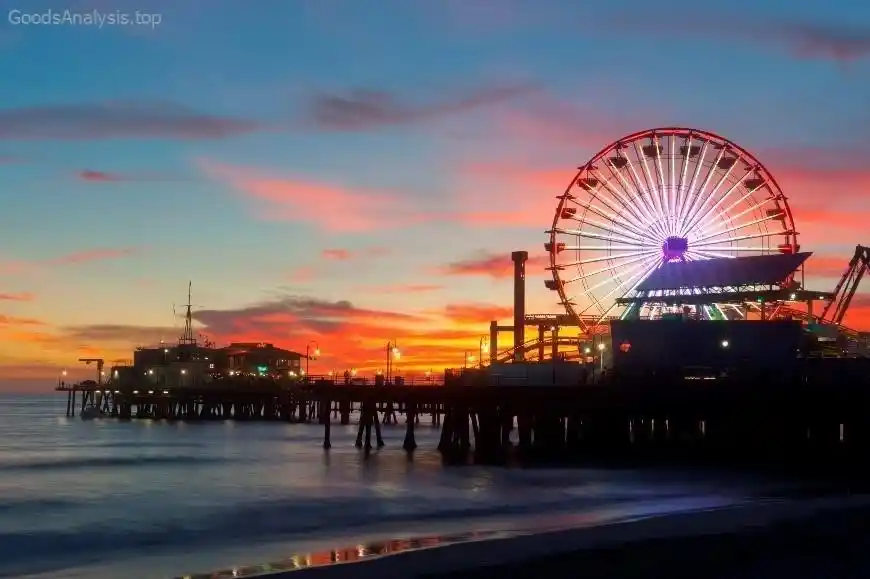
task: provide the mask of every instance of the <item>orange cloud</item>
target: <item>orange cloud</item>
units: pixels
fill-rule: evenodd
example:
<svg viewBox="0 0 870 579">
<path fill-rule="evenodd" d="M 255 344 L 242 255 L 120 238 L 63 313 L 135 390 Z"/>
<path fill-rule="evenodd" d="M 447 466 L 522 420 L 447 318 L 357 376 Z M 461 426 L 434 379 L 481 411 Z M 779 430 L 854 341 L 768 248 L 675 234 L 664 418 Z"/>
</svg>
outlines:
<svg viewBox="0 0 870 579">
<path fill-rule="evenodd" d="M 513 309 L 509 306 L 500 306 L 488 304 L 450 304 L 445 307 L 445 316 L 450 320 L 464 324 L 487 323 L 493 320 L 500 320 L 511 318 L 513 314 Z"/>
<path fill-rule="evenodd" d="M 199 166 L 208 177 L 226 183 L 254 202 L 258 216 L 265 219 L 290 221 L 311 224 L 331 232 L 353 232 L 368 231 L 388 226 L 393 228 L 402 223 L 408 225 L 430 219 L 415 203 L 394 193 L 347 187 L 342 185 L 313 182 L 299 177 L 294 177 L 267 175 L 258 170 L 201 160 Z"/>
<path fill-rule="evenodd" d="M 28 292 L 23 292 L 21 293 L 0 293 L 0 301 L 5 301 L 28 302 L 35 300 L 35 294 Z"/>
<path fill-rule="evenodd" d="M 30 318 L 23 318 L 8 316 L 0 314 L 0 327 L 7 326 L 39 326 L 46 325 L 42 321 Z"/>
<path fill-rule="evenodd" d="M 372 247 L 367 249 L 354 251 L 340 248 L 326 249 L 321 252 L 321 256 L 325 259 L 329 260 L 344 261 L 356 258 L 373 257 L 382 257 L 389 254 L 389 248 L 379 247 Z"/>
<path fill-rule="evenodd" d="M 321 252 L 321 255 L 326 259 L 336 260 L 341 261 L 345 261 L 351 258 L 352 254 L 349 250 L 341 249 L 326 249 Z"/>
<path fill-rule="evenodd" d="M 436 284 L 400 284 L 396 285 L 372 286 L 360 286 L 359 291 L 371 293 L 395 294 L 408 293 L 423 293 L 439 291 L 445 288 L 445 286 Z"/>
<path fill-rule="evenodd" d="M 493 254 L 486 252 L 482 252 L 474 257 L 450 263 L 440 269 L 440 273 L 450 276 L 485 276 L 500 279 L 510 278 L 513 274 L 513 264 L 509 253 L 501 254 Z M 539 271 L 544 274 L 544 268 L 549 267 L 549 258 L 545 253 L 536 255 L 531 255 L 526 263 L 527 276 L 532 275 Z"/>
</svg>

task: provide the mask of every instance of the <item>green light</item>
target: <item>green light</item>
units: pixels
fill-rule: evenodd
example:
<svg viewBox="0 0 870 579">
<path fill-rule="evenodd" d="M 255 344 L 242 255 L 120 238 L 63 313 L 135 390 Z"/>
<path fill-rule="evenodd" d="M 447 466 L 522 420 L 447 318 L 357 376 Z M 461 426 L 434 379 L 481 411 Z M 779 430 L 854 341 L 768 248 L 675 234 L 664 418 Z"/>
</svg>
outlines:
<svg viewBox="0 0 870 579">
<path fill-rule="evenodd" d="M 764 302 L 764 298 L 761 296 L 757 297 L 757 303 L 762 303 Z"/>
<path fill-rule="evenodd" d="M 259 373 L 266 373 L 268 370 L 268 366 L 258 366 L 257 369 Z"/>
</svg>

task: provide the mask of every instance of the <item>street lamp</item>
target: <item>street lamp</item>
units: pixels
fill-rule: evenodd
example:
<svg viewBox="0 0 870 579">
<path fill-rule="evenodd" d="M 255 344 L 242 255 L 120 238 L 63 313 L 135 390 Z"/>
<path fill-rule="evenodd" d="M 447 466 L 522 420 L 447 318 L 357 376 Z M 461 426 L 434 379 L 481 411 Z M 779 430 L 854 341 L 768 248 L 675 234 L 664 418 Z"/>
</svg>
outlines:
<svg viewBox="0 0 870 579">
<path fill-rule="evenodd" d="M 603 373 L 604 367 L 604 362 L 603 353 L 607 346 L 603 343 L 599 343 L 598 346 L 600 362 L 600 368 Z"/>
<path fill-rule="evenodd" d="M 388 384 L 392 377 L 394 362 L 392 361 L 400 359 L 401 356 L 401 352 L 397 346 L 396 340 L 395 339 L 386 343 L 385 351 L 386 355 L 386 373 L 385 380 Z"/>
<path fill-rule="evenodd" d="M 318 342 L 312 340 L 307 343 L 306 348 L 306 361 L 305 374 L 308 374 L 310 369 L 310 362 L 312 355 L 316 358 L 320 356 L 320 351 Z M 315 349 L 311 352 L 311 346 L 314 345 Z"/>
<path fill-rule="evenodd" d="M 482 369 L 484 362 L 484 354 L 489 353 L 489 338 L 486 336 L 482 336 L 479 341 L 479 364 Z"/>
</svg>

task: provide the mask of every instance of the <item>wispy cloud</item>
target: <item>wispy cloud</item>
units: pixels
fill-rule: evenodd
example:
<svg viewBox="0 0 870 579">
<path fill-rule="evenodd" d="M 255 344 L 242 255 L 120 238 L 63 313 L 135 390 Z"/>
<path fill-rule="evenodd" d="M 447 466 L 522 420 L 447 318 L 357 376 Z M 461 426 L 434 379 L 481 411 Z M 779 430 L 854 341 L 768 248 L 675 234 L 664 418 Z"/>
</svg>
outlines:
<svg viewBox="0 0 870 579">
<path fill-rule="evenodd" d="M 55 257 L 32 261 L 11 259 L 7 260 L 0 259 L 0 275 L 15 275 L 52 267 L 61 266 L 78 265 L 92 262 L 119 259 L 134 256 L 142 252 L 141 248 L 96 248 L 81 250 L 59 255 Z"/>
<path fill-rule="evenodd" d="M 316 94 L 305 109 L 306 119 L 316 127 L 327 130 L 342 131 L 356 131 L 388 126 L 408 124 L 431 120 L 511 100 L 535 90 L 535 86 L 525 83 L 475 87 L 462 93 L 444 96 L 438 99 L 423 100 L 415 102 L 384 90 L 359 89 L 343 94 Z"/>
<path fill-rule="evenodd" d="M 75 173 L 75 178 L 80 181 L 99 184 L 108 183 L 139 182 L 164 181 L 174 180 L 172 178 L 155 174 L 139 173 L 124 173 L 90 169 L 84 169 Z"/>
<path fill-rule="evenodd" d="M 46 105 L 0 109 L 0 139 L 41 139 L 74 140 L 131 138 L 154 139 L 220 139 L 252 133 L 267 128 L 257 121 L 227 117 L 194 110 L 188 107 L 171 103 L 155 102 L 116 101 L 116 102 Z"/>
<path fill-rule="evenodd" d="M 35 300 L 35 294 L 28 292 L 23 292 L 21 293 L 0 293 L 0 301 L 30 302 Z"/>
<path fill-rule="evenodd" d="M 820 59 L 843 62 L 856 61 L 870 56 L 870 27 L 841 23 L 837 24 L 817 21 L 802 21 L 784 17 L 780 18 L 759 13 L 741 14 L 728 13 L 713 9 L 676 13 L 667 10 L 622 12 L 611 17 L 606 24 L 640 34 L 659 35 L 664 34 L 732 42 L 736 40 L 782 50 L 798 58 Z M 602 25 L 596 20 L 589 24 Z"/>
</svg>

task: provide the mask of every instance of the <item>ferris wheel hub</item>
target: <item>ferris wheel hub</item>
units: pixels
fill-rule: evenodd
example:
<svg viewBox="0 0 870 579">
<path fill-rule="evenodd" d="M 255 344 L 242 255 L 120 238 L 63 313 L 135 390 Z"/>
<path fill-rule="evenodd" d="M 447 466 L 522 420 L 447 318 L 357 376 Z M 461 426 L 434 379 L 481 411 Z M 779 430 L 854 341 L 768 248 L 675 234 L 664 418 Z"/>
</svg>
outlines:
<svg viewBox="0 0 870 579">
<path fill-rule="evenodd" d="M 674 236 L 669 236 L 664 242 L 662 248 L 663 257 L 665 261 L 685 261 L 685 255 L 688 251 L 689 248 L 688 239 L 684 237 Z"/>
</svg>

